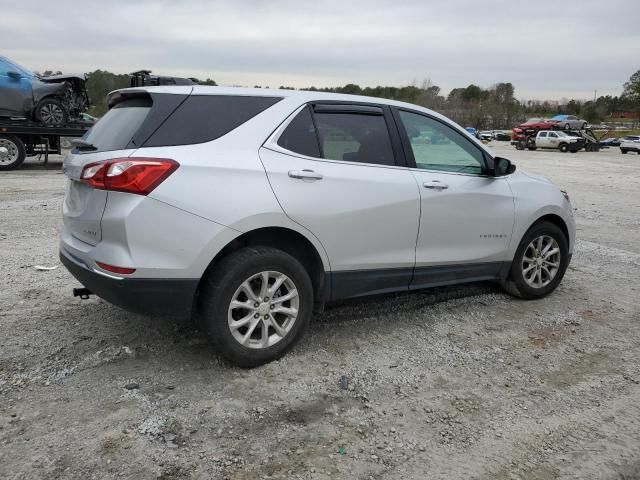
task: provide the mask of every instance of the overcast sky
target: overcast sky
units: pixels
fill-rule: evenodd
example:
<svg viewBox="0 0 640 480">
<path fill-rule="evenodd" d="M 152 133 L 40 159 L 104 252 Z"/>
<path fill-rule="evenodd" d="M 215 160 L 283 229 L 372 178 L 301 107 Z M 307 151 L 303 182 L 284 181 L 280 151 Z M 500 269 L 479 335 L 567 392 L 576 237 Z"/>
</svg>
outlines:
<svg viewBox="0 0 640 480">
<path fill-rule="evenodd" d="M 157 73 L 212 78 L 222 85 L 333 86 L 356 82 L 362 86 L 388 85 L 403 86 L 429 78 L 445 92 L 472 83 L 485 87 L 502 81 L 514 83 L 518 99 L 592 98 L 594 93 L 620 95 L 623 83 L 640 67 L 640 0 L 521 1 L 465 0 L 330 0 L 207 1 L 185 0 L 80 0 L 0 0 L 2 23 L 0 31 L 0 53 L 33 70 L 58 69 L 66 73 L 93 71 L 98 68 L 124 74 L 145 67 Z"/>
</svg>

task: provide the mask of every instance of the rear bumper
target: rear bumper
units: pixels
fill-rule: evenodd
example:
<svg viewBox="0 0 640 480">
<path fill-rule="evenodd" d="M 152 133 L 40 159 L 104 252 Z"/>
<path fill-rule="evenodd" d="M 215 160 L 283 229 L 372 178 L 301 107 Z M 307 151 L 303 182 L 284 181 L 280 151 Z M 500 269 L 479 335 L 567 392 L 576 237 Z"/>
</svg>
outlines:
<svg viewBox="0 0 640 480">
<path fill-rule="evenodd" d="M 175 316 L 189 316 L 192 311 L 198 279 L 155 279 L 121 278 L 112 277 L 97 273 L 89 269 L 79 261 L 73 259 L 61 250 L 59 258 L 71 274 L 85 287 L 98 296 L 110 303 L 132 312 L 150 315 Z"/>
</svg>

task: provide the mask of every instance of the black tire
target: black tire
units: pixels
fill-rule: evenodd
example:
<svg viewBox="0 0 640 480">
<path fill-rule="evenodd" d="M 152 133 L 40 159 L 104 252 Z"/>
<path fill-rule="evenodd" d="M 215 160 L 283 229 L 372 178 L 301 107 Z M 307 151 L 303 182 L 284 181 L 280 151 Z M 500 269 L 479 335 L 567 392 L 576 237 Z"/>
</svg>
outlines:
<svg viewBox="0 0 640 480">
<path fill-rule="evenodd" d="M 588 125 L 586 122 L 584 124 L 583 122 L 582 129 L 585 130 L 586 130 Z"/>
<path fill-rule="evenodd" d="M 559 151 L 565 153 L 567 152 L 569 148 L 568 149 L 568 144 L 564 143 L 561 143 L 559 146 Z"/>
<path fill-rule="evenodd" d="M 280 358 L 295 345 L 305 332 L 312 314 L 314 301 L 312 283 L 306 270 L 296 258 L 280 250 L 269 247 L 257 246 L 242 248 L 224 258 L 206 274 L 198 300 L 198 314 L 201 327 L 208 335 L 215 348 L 224 358 L 243 368 L 252 368 Z M 228 309 L 236 291 L 244 281 L 263 271 L 275 271 L 286 275 L 293 283 L 298 294 L 298 313 L 290 331 L 276 343 L 266 348 L 248 348 L 234 338 L 228 323 Z"/>
<path fill-rule="evenodd" d="M 526 299 L 536 299 L 541 298 L 551 293 L 560 283 L 565 273 L 569 263 L 568 248 L 568 240 L 562 230 L 554 224 L 546 221 L 540 221 L 532 226 L 524 235 L 519 245 L 513 260 L 510 271 L 508 280 L 502 283 L 504 289 L 511 294 Z M 557 272 L 549 284 L 543 287 L 537 288 L 532 287 L 526 281 L 522 269 L 523 257 L 528 247 L 532 241 L 542 235 L 552 237 L 558 244 L 560 251 L 560 263 Z"/>
<path fill-rule="evenodd" d="M 536 151 L 537 149 L 537 147 L 529 147 L 527 148 L 531 151 Z"/>
<path fill-rule="evenodd" d="M 567 122 L 564 127 L 564 130 L 570 130 L 570 126 Z"/>
<path fill-rule="evenodd" d="M 18 168 L 24 161 L 26 157 L 26 151 L 23 142 L 17 137 L 13 135 L 0 135 L 0 147 L 8 148 L 9 154 L 9 158 L 0 158 L 0 171 L 6 171 Z"/>
<path fill-rule="evenodd" d="M 628 151 L 624 149 L 621 149 L 621 153 L 623 154 L 627 154 Z"/>
<path fill-rule="evenodd" d="M 68 121 L 68 114 L 64 106 L 60 100 L 52 97 L 46 97 L 39 102 L 36 106 L 34 114 L 36 120 L 50 126 L 65 125 Z"/>
</svg>

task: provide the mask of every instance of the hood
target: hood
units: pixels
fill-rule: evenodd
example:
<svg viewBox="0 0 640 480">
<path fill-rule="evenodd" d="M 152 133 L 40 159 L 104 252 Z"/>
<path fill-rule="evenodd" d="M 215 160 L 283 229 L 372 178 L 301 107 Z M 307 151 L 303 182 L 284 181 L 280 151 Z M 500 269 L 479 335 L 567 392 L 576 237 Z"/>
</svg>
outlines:
<svg viewBox="0 0 640 480">
<path fill-rule="evenodd" d="M 541 182 L 541 183 L 552 184 L 552 182 L 546 177 L 542 175 L 529 172 L 521 170 L 517 170 L 516 173 L 527 177 L 534 180 Z"/>
<path fill-rule="evenodd" d="M 85 75 L 72 75 L 60 74 L 58 75 L 53 75 L 45 77 L 41 77 L 40 80 L 46 83 L 58 83 L 69 80 L 76 80 L 85 81 Z"/>
</svg>

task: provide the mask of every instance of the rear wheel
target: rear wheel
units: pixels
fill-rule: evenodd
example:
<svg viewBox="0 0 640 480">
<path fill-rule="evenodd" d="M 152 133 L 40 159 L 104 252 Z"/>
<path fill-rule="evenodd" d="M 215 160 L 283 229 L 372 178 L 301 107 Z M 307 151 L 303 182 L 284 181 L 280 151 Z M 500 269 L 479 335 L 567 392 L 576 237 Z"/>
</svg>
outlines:
<svg viewBox="0 0 640 480">
<path fill-rule="evenodd" d="M 25 147 L 22 141 L 17 137 L 13 135 L 0 135 L 0 171 L 5 171 L 17 168 L 24 162 L 26 155 Z"/>
<path fill-rule="evenodd" d="M 563 143 L 559 145 L 559 150 L 564 153 L 568 151 L 568 145 L 565 143 Z"/>
<path fill-rule="evenodd" d="M 584 124 L 583 122 L 582 129 L 585 130 L 586 130 L 588 125 L 586 122 Z"/>
<path fill-rule="evenodd" d="M 621 149 L 621 153 L 624 154 L 626 154 L 628 151 L 625 149 Z"/>
<path fill-rule="evenodd" d="M 313 288 L 308 274 L 299 261 L 285 252 L 269 247 L 245 247 L 226 257 L 206 275 L 199 299 L 200 323 L 209 336 L 215 348 L 222 356 L 241 367 L 250 368 L 278 359 L 294 346 L 307 328 L 313 308 Z"/>
<path fill-rule="evenodd" d="M 47 125 L 53 125 L 53 126 L 66 124 L 68 120 L 68 116 L 66 110 L 63 105 L 62 102 L 54 98 L 43 98 L 37 105 L 35 111 L 35 119 Z"/>
<path fill-rule="evenodd" d="M 560 228 L 550 222 L 542 221 L 532 226 L 523 237 L 516 252 L 511 268 L 509 278 L 503 285 L 509 293 L 527 299 L 534 299 L 543 297 L 555 290 L 565 274 L 569 262 L 568 247 L 568 240 Z"/>
<path fill-rule="evenodd" d="M 570 128 L 570 126 L 567 122 L 564 127 L 565 130 L 569 130 Z"/>
</svg>

